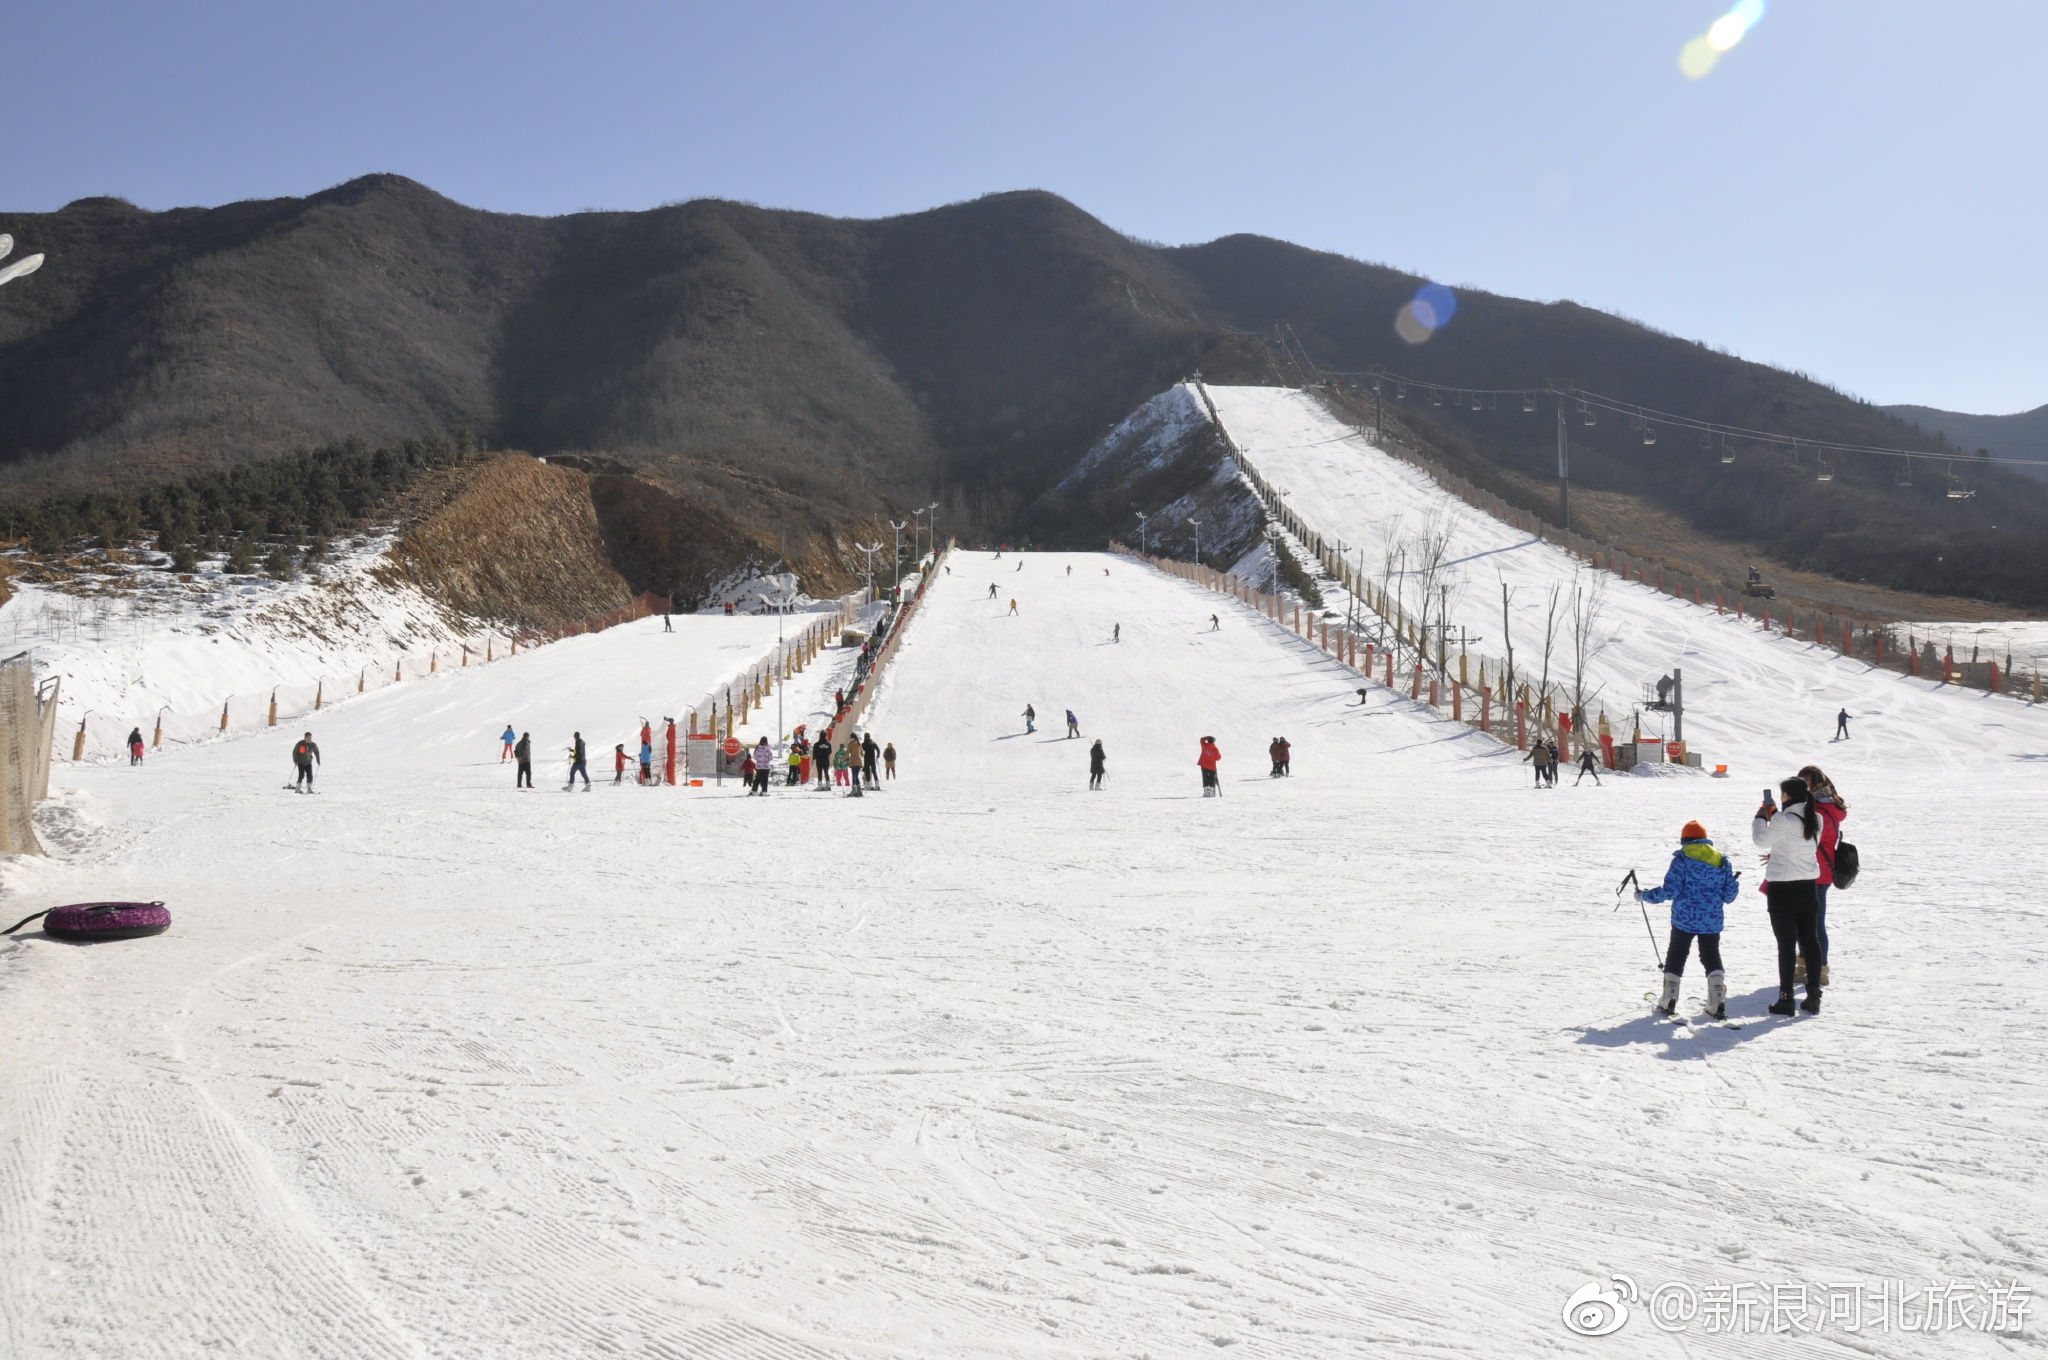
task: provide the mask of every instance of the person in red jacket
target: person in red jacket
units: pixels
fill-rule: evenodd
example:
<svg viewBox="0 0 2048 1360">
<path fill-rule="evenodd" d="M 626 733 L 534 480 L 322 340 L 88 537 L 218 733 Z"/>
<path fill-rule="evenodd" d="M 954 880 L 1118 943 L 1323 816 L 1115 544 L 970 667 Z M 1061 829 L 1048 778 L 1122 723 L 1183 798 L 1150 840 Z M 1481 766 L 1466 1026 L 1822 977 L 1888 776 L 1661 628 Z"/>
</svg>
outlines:
<svg viewBox="0 0 2048 1360">
<path fill-rule="evenodd" d="M 1800 777 L 1806 780 L 1821 820 L 1821 843 L 1818 857 L 1820 872 L 1816 892 L 1818 904 L 1816 931 L 1821 952 L 1820 981 L 1823 987 L 1829 985 L 1829 945 L 1826 924 L 1827 901 L 1833 881 L 1836 850 L 1841 838 L 1841 825 L 1847 814 L 1846 803 L 1830 781 L 1818 767 L 1809 765 L 1800 771 Z M 1803 980 L 1807 963 L 1802 955 L 1796 969 L 1796 976 Z"/>
<path fill-rule="evenodd" d="M 615 744 L 615 785 L 622 784 L 623 776 L 628 764 L 628 757 L 623 744 Z"/>
<path fill-rule="evenodd" d="M 1202 772 L 1203 797 L 1220 797 L 1220 785 L 1218 781 L 1217 766 L 1221 757 L 1213 736 L 1202 736 L 1201 747 L 1197 763 Z"/>
</svg>

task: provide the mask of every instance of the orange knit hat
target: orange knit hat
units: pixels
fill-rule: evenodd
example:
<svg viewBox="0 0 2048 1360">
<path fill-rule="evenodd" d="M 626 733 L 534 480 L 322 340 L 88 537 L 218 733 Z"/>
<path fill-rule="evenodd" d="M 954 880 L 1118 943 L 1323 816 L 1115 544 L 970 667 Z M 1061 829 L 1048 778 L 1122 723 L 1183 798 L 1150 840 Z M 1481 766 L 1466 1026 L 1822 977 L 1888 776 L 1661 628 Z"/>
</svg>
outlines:
<svg viewBox="0 0 2048 1360">
<path fill-rule="evenodd" d="M 1687 822 L 1681 830 L 1681 839 L 1688 840 L 1696 839 L 1701 840 L 1708 839 L 1708 833 L 1701 823 L 1696 820 Z"/>
</svg>

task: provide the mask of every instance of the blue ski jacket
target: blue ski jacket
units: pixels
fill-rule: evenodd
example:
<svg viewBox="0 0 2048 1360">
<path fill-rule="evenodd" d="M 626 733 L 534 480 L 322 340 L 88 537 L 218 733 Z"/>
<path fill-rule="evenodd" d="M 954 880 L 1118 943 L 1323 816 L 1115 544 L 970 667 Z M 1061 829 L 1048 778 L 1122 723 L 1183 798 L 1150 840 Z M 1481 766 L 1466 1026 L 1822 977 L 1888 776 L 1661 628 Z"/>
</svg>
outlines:
<svg viewBox="0 0 2048 1360">
<path fill-rule="evenodd" d="M 1686 840 L 1675 853 L 1662 885 L 1644 893 L 1645 902 L 1670 902 L 1672 927 L 1693 934 L 1720 934 L 1723 929 L 1723 906 L 1736 900 L 1739 885 L 1725 855 L 1708 840 Z"/>
</svg>

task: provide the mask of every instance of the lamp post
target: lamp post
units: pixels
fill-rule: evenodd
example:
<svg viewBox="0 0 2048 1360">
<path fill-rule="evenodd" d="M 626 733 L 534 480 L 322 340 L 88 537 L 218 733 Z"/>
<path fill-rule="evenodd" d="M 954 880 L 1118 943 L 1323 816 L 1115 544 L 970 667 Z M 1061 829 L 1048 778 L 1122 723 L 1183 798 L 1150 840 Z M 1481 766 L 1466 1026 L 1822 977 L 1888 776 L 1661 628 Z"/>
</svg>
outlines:
<svg viewBox="0 0 2048 1360">
<path fill-rule="evenodd" d="M 913 553 L 921 562 L 922 556 L 917 549 L 918 536 L 923 527 L 919 522 L 921 518 L 929 514 L 929 509 L 918 509 L 912 511 L 913 543 Z"/>
<path fill-rule="evenodd" d="M 897 522 L 891 521 L 891 525 L 893 533 L 894 570 L 892 576 L 892 590 L 900 588 L 901 564 L 900 530 L 906 526 L 906 522 Z"/>
<path fill-rule="evenodd" d="M 929 546 L 931 554 L 936 558 L 936 511 L 940 503 L 934 502 L 928 506 L 928 531 L 930 535 Z"/>
<path fill-rule="evenodd" d="M 1149 556 L 1149 545 L 1147 537 L 1147 521 L 1149 517 L 1148 512 L 1136 511 L 1140 526 L 1141 552 Z"/>
<path fill-rule="evenodd" d="M 1197 566 L 1201 566 L 1201 558 L 1199 533 L 1200 521 L 1190 517 L 1187 522 L 1194 527 L 1195 535 L 1195 555 L 1194 559 Z"/>
<path fill-rule="evenodd" d="M 868 602 L 872 602 L 874 586 L 874 574 L 872 568 L 872 556 L 879 551 L 880 543 L 870 545 L 855 544 L 856 549 L 866 554 L 867 562 L 864 574 L 870 599 Z"/>
</svg>

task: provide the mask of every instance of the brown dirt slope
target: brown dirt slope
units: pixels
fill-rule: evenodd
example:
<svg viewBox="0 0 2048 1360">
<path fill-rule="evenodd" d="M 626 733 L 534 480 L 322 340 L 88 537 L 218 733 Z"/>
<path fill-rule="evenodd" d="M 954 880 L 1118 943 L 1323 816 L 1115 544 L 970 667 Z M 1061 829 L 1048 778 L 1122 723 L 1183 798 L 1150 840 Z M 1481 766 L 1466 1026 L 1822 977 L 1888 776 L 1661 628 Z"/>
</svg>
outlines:
<svg viewBox="0 0 2048 1360">
<path fill-rule="evenodd" d="M 386 573 L 415 585 L 445 605 L 471 615 L 517 626 L 542 627 L 564 624 L 623 607 L 635 593 L 610 558 L 591 497 L 591 478 L 581 471 L 548 465 L 525 455 L 507 455 L 478 468 L 468 487 L 404 536 L 392 550 Z"/>
</svg>

